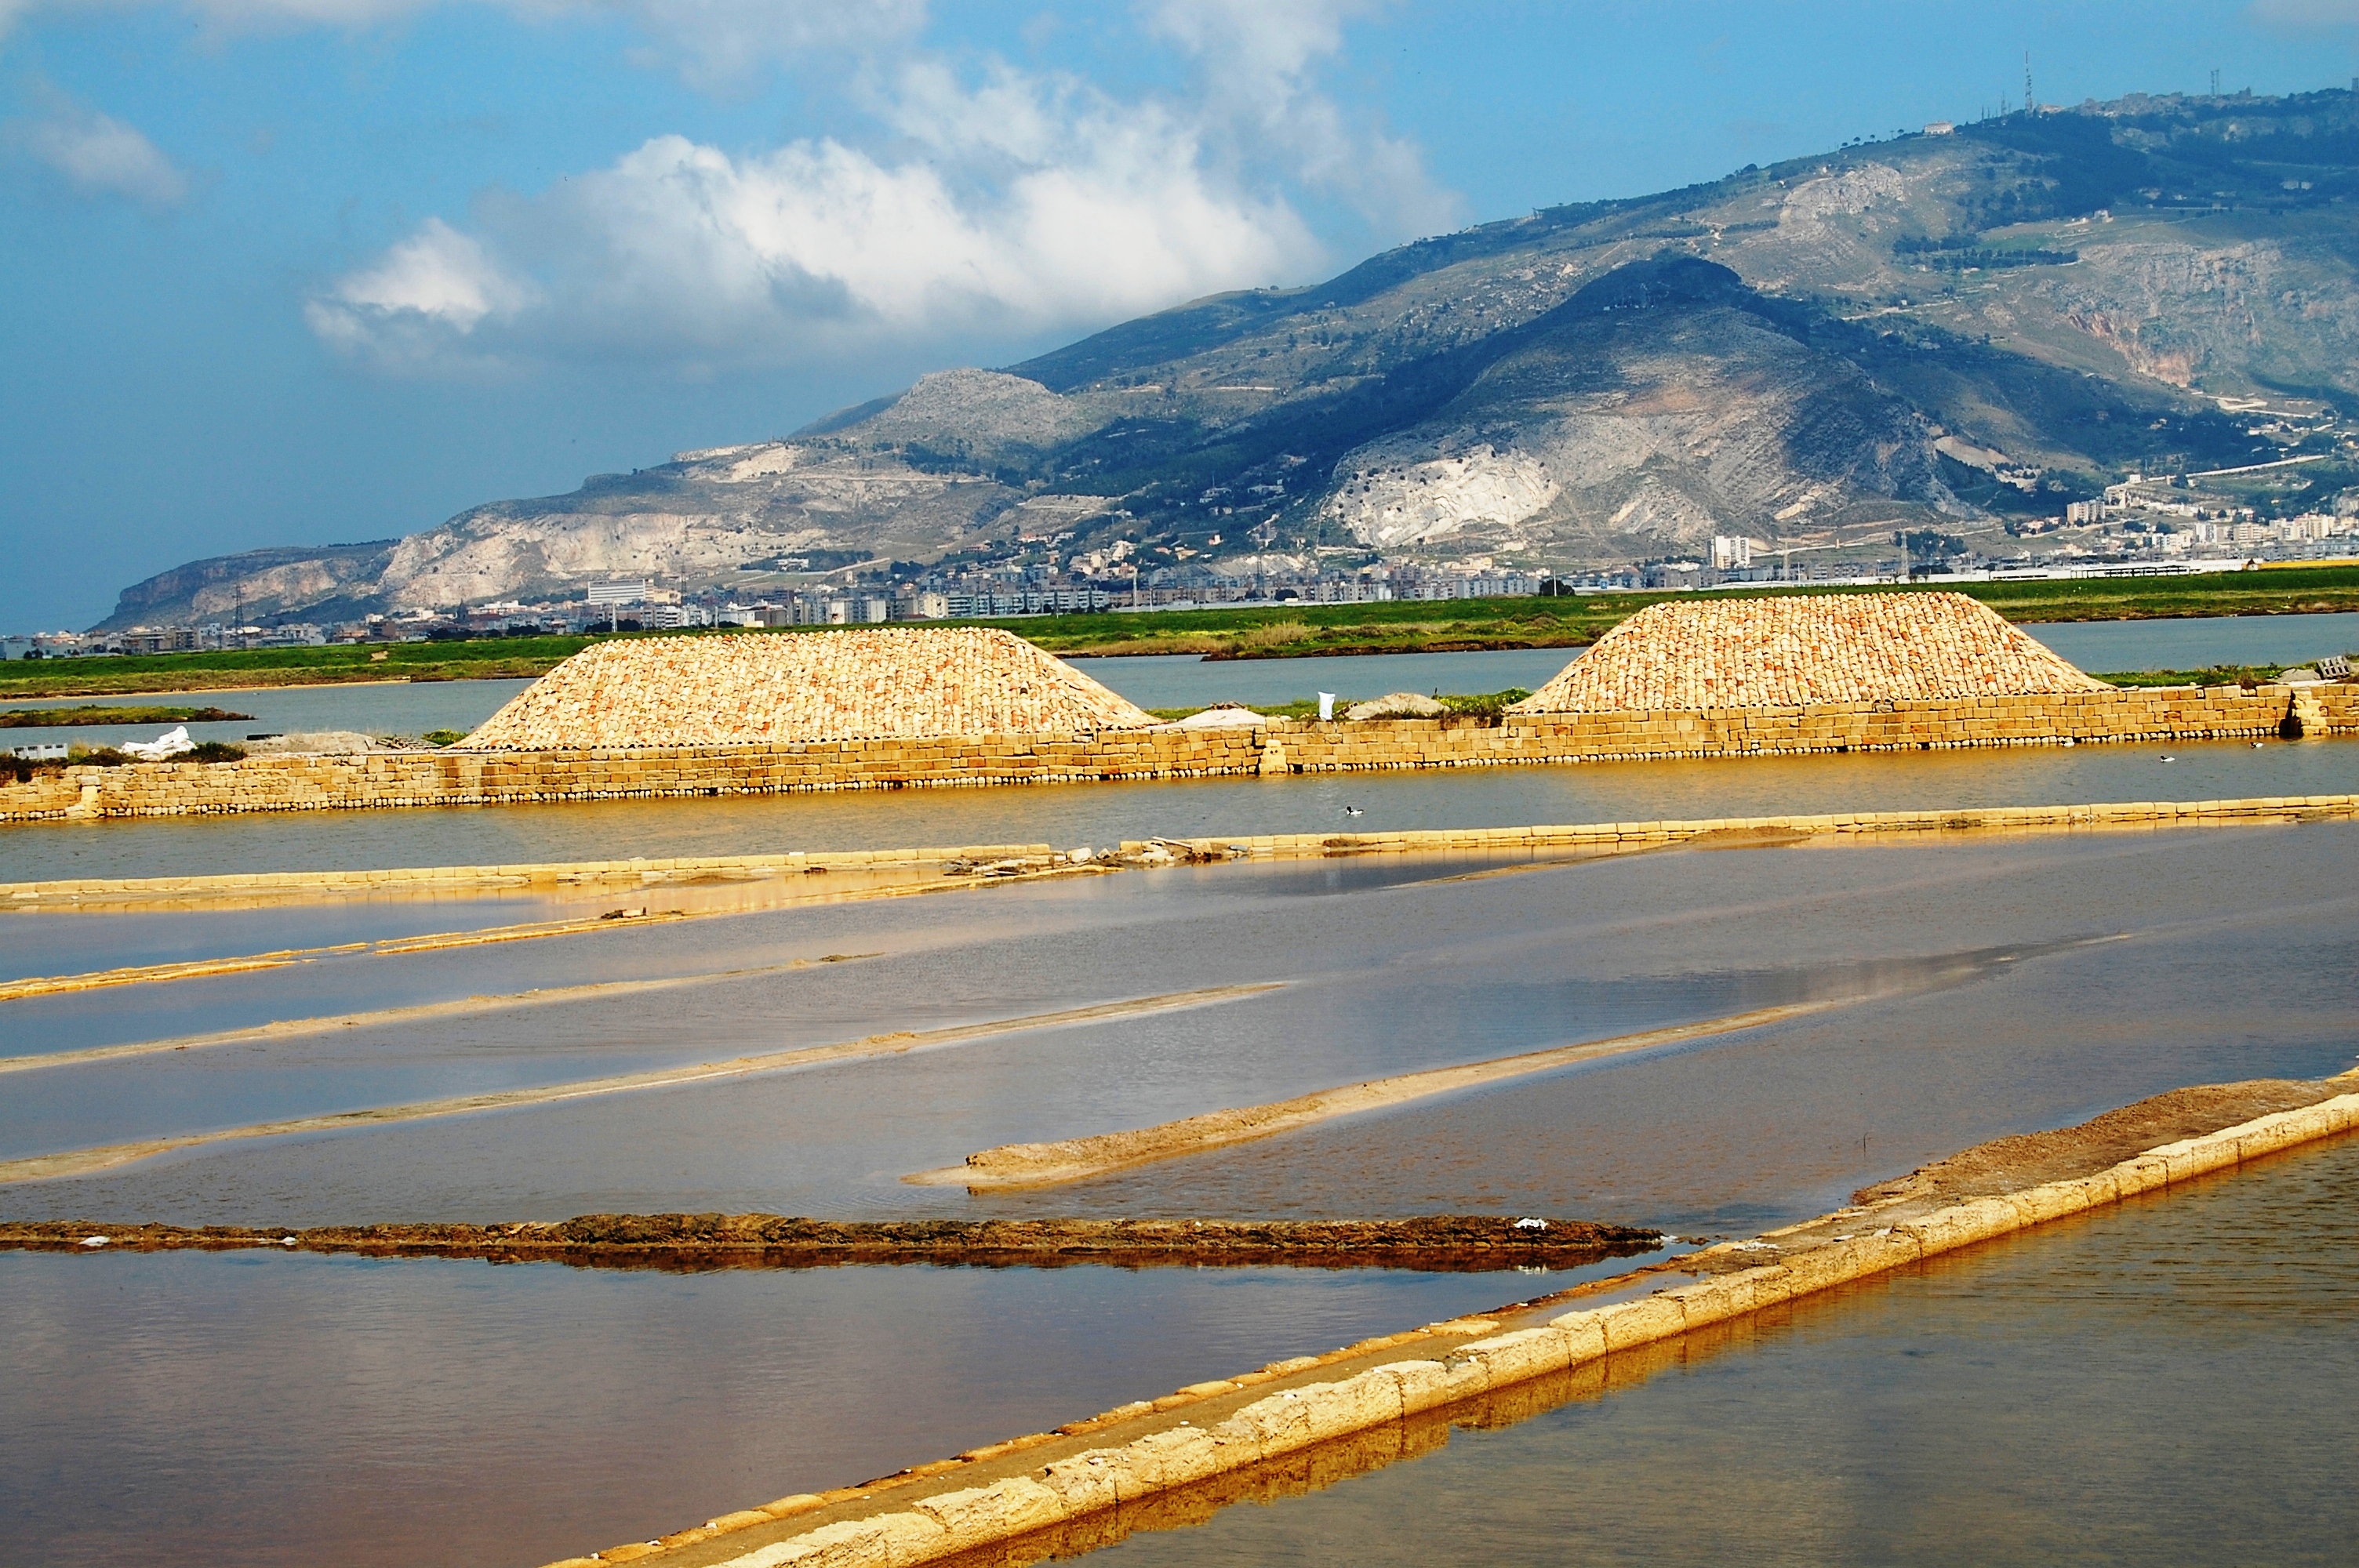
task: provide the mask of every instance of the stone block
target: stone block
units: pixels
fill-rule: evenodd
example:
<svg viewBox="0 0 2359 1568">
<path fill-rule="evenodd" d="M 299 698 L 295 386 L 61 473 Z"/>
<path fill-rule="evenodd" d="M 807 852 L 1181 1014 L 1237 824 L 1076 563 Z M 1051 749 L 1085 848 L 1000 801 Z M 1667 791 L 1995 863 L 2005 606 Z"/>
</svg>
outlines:
<svg viewBox="0 0 2359 1568">
<path fill-rule="evenodd" d="M 727 1568 L 901 1568 L 941 1554 L 944 1530 L 933 1519 L 917 1513 L 902 1511 L 823 1526 L 806 1533 L 727 1560 Z"/>
<path fill-rule="evenodd" d="M 1310 1416 L 1300 1391 L 1286 1390 L 1244 1406 L 1231 1419 L 1252 1433 L 1263 1456 L 1269 1457 L 1304 1447 L 1314 1441 Z"/>
<path fill-rule="evenodd" d="M 1205 1428 L 1186 1425 L 1154 1433 L 1127 1444 L 1122 1451 L 1125 1462 L 1143 1488 L 1162 1489 L 1184 1485 L 1257 1460 L 1261 1452 L 1258 1438 L 1236 1434 L 1224 1438 Z"/>
<path fill-rule="evenodd" d="M 1436 1360 L 1411 1360 L 1388 1364 L 1377 1369 L 1396 1382 L 1403 1414 L 1414 1415 L 1451 1402 L 1449 1370 L 1443 1362 Z"/>
<path fill-rule="evenodd" d="M 1314 1443 L 1400 1419 L 1404 1409 L 1398 1382 L 1380 1369 L 1364 1373 L 1338 1383 L 1311 1385 L 1299 1390 Z"/>
<path fill-rule="evenodd" d="M 1461 1346 L 1454 1357 L 1481 1360 L 1485 1366 L 1493 1390 L 1566 1368 L 1571 1363 L 1571 1342 L 1563 1333 L 1551 1325 L 1519 1331 Z"/>
<path fill-rule="evenodd" d="M 1608 1352 L 1615 1352 L 1655 1342 L 1684 1333 L 1685 1322 L 1681 1303 L 1667 1293 L 1658 1293 L 1597 1309 L 1596 1314 Z"/>
<path fill-rule="evenodd" d="M 936 1555 L 1000 1541 L 1060 1522 L 1066 1515 L 1060 1495 L 1029 1476 L 1014 1476 L 988 1486 L 939 1495 L 916 1503 L 914 1510 L 940 1527 L 940 1539 L 929 1547 Z"/>
<path fill-rule="evenodd" d="M 1922 1255 L 1929 1256 L 2018 1229 L 2023 1222 L 2013 1206 L 1999 1198 L 1983 1198 L 1940 1209 L 1895 1227 L 1898 1231 L 1915 1236 Z"/>
</svg>

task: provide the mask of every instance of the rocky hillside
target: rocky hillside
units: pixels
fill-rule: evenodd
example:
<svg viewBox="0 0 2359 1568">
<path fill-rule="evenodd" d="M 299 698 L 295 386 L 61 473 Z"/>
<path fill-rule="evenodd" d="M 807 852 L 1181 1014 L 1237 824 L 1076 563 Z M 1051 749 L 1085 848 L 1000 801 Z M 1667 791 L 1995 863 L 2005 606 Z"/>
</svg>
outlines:
<svg viewBox="0 0 2359 1568">
<path fill-rule="evenodd" d="M 637 474 L 598 476 L 571 495 L 483 506 L 391 546 L 277 550 L 193 564 L 127 589 L 112 624 L 223 613 L 224 594 L 255 615 L 305 616 L 564 592 L 610 574 L 726 587 L 886 559 L 929 561 L 1025 534 L 1073 532 L 1073 551 L 1122 534 L 1159 561 L 1318 549 L 1564 567 L 1695 550 L 1715 533 L 1790 543 L 2055 510 L 2130 467 L 2205 468 L 2274 455 L 2290 437 L 2261 408 L 2332 411 L 2359 392 L 2359 110 L 2343 91 L 2281 99 L 2137 97 L 1874 142 L 1649 198 L 1557 208 L 1402 247 L 1311 288 L 1224 295 L 1128 323 L 1006 371 L 952 370 L 770 443 L 694 452 Z M 2307 469 L 2313 483 L 2354 483 L 2337 462 Z"/>
</svg>

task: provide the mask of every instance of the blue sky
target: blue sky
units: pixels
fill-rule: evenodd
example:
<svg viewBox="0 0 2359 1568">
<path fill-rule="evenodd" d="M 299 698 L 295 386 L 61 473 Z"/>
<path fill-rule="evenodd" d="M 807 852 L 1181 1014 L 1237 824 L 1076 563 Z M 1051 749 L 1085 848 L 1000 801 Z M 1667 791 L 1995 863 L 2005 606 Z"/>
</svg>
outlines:
<svg viewBox="0 0 2359 1568">
<path fill-rule="evenodd" d="M 1130 316 L 1225 287 L 1312 281 L 1392 243 L 1567 200 L 1642 193 L 2020 98 L 2027 47 L 2043 102 L 2223 86 L 2271 92 L 2347 85 L 2359 69 L 2359 0 L 2118 4 L 1386 4 L 1379 0 L 1147 0 L 1095 6 L 831 0 L 0 0 L 0 629 L 88 625 L 128 582 L 208 553 L 399 535 L 487 499 L 553 492 L 690 448 L 766 438 L 947 365 L 1005 363 Z"/>
</svg>

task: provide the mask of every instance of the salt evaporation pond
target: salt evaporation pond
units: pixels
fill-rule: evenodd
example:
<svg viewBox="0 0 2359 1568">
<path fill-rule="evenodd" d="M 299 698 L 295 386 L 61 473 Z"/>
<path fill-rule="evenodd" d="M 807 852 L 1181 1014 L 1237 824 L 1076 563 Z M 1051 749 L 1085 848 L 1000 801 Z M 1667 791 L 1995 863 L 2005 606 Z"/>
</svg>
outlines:
<svg viewBox="0 0 2359 1568">
<path fill-rule="evenodd" d="M 1440 1451 L 1268 1507 L 1231 1507 L 1198 1528 L 1140 1535 L 1090 1559 L 1109 1568 L 1190 1568 L 1211 1563 L 1894 1563 L 2347 1564 L 2359 1524 L 2348 1468 L 2359 1439 L 2359 1140 L 2348 1137 L 1818 1297 L 1727 1334 L 1693 1338 L 1656 1368 L 1501 1430 L 1454 1429 Z"/>
<path fill-rule="evenodd" d="M 214 1142 L 86 1176 L 0 1187 L 0 1209 L 17 1217 L 125 1217 L 192 1224 L 559 1218 L 583 1212 L 762 1211 L 878 1218 L 918 1215 L 1186 1213 L 1307 1217 L 1512 1209 L 1669 1227 L 1756 1227 L 1820 1212 L 1862 1184 L 1993 1135 L 2064 1123 L 2181 1083 L 2340 1072 L 2359 1054 L 2347 977 L 2359 970 L 2359 824 L 2314 825 L 1637 854 L 1529 871 L 1504 859 L 1392 858 L 1197 868 L 760 913 L 398 957 L 332 957 L 282 969 L 5 1002 L 16 1054 L 125 1045 L 294 1019 L 542 991 L 451 1016 L 367 1018 L 316 1034 L 76 1062 L 12 1074 L 0 1105 L 0 1162 L 486 1091 L 549 1088 L 628 1073 L 1245 984 L 1276 988 L 1179 1011 L 1147 1011 L 810 1068 L 314 1135 Z M 1831 1011 L 1031 1195 L 905 1184 L 982 1148 L 1127 1129 L 1386 1076 L 1802 1001 L 1831 1000 Z M 251 914 L 18 916 L 110 949 L 109 921 L 200 925 L 227 952 Z"/>
<path fill-rule="evenodd" d="M 277 970 L 5 1003 L 13 1054 L 125 1044 L 265 1021 L 594 983 L 691 984 L 12 1073 L 0 1105 L 0 1159 L 495 1087 L 567 1086 L 615 1072 L 1245 982 L 1278 988 L 1198 1008 L 995 1036 L 903 1056 L 320 1135 L 207 1144 L 82 1178 L 0 1186 L 8 1217 L 279 1224 L 755 1209 L 837 1217 L 1546 1213 L 1723 1234 L 1824 1210 L 1857 1186 L 1994 1135 L 2066 1123 L 2177 1084 L 2342 1071 L 2359 1050 L 2347 979 L 2359 965 L 2359 825 L 2317 824 L 1725 851 L 1671 849 L 1530 871 L 1502 856 L 1234 864 L 759 913 L 394 958 L 353 955 Z M 1563 1281 L 1368 1271 L 857 1270 L 686 1274 L 277 1255 L 0 1255 L 0 1487 L 19 1547 L 40 1562 L 131 1563 L 206 1553 L 254 1562 L 532 1562 L 665 1530 L 806 1487 L 852 1481 L 1196 1379 L 1536 1293 Z M 994 1143 L 1099 1132 L 1425 1066 L 1811 999 L 1831 1010 L 1043 1192 L 974 1196 L 900 1179 Z M 289 935 L 286 909 L 17 916 L 8 928 L 83 951 L 254 950 Z M 323 935 L 362 936 L 396 904 L 347 906 Z"/>
</svg>

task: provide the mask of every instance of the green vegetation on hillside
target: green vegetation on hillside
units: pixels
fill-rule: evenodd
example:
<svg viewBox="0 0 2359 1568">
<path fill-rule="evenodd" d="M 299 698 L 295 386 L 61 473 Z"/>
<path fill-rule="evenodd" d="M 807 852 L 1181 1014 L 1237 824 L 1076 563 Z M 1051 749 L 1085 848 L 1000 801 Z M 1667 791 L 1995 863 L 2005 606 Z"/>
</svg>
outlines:
<svg viewBox="0 0 2359 1568">
<path fill-rule="evenodd" d="M 1661 591 L 1535 598 L 1082 613 L 979 622 L 1006 628 L 1048 651 L 1072 655 L 1185 654 L 1239 659 L 1582 646 L 1647 605 L 1690 595 Z M 0 697 L 209 689 L 390 680 L 421 681 L 536 676 L 601 637 L 541 637 L 467 642 L 12 662 L 0 665 Z M 2337 565 L 2181 577 L 1919 585 L 1966 593 L 2016 622 L 2040 622 L 2359 611 L 2359 566 Z M 1806 589 L 1777 585 L 1746 593 L 1894 591 L 1888 589 Z"/>
</svg>

